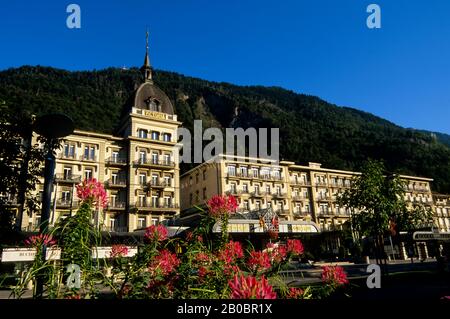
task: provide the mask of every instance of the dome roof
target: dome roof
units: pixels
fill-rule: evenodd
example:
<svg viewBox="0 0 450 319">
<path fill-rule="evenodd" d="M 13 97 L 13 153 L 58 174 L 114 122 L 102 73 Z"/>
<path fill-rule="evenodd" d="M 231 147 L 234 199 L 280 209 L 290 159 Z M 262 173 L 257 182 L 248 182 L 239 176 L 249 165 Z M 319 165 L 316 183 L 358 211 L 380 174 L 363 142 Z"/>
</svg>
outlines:
<svg viewBox="0 0 450 319">
<path fill-rule="evenodd" d="M 134 100 L 132 96 L 131 102 L 133 103 L 132 107 L 136 107 L 136 108 L 160 112 L 172 115 L 174 114 L 173 106 L 170 100 L 166 94 L 157 86 L 150 82 L 146 82 L 141 84 L 134 94 Z"/>
</svg>

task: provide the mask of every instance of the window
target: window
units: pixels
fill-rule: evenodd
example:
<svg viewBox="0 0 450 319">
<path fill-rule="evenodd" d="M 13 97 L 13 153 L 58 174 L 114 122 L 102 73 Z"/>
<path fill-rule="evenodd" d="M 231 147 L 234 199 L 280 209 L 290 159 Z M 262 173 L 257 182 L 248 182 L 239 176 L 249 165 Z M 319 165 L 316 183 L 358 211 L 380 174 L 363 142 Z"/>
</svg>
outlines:
<svg viewBox="0 0 450 319">
<path fill-rule="evenodd" d="M 146 202 L 145 195 L 143 194 L 139 194 L 138 199 L 138 206 L 140 207 L 144 207 L 146 206 Z"/>
<path fill-rule="evenodd" d="M 140 185 L 145 185 L 146 183 L 146 174 L 144 173 L 140 173 L 139 176 L 139 181 Z"/>
<path fill-rule="evenodd" d="M 139 161 L 141 164 L 146 162 L 146 152 L 144 151 L 140 151 L 139 154 Z"/>
<path fill-rule="evenodd" d="M 273 175 L 276 179 L 280 179 L 281 178 L 281 174 L 279 170 L 275 170 L 273 173 Z"/>
<path fill-rule="evenodd" d="M 256 210 L 260 210 L 261 208 L 261 202 L 260 201 L 256 201 L 255 204 L 255 208 Z"/>
<path fill-rule="evenodd" d="M 266 193 L 269 194 L 271 193 L 271 188 L 268 184 L 266 187 Z"/>
<path fill-rule="evenodd" d="M 157 218 L 152 218 L 152 225 L 156 225 L 155 226 L 159 224 L 159 219 Z"/>
<path fill-rule="evenodd" d="M 172 187 L 171 182 L 171 176 L 164 176 L 164 181 L 165 185 L 170 187 L 171 185 Z"/>
<path fill-rule="evenodd" d="M 270 170 L 267 168 L 262 168 L 260 174 L 261 172 L 261 177 L 263 178 L 267 178 L 266 179 L 270 177 Z"/>
<path fill-rule="evenodd" d="M 110 218 L 109 220 L 109 224 L 110 230 L 115 230 L 116 226 L 116 219 L 114 218 Z"/>
<path fill-rule="evenodd" d="M 87 160 L 95 160 L 95 147 L 93 146 L 85 146 L 84 151 L 84 159 Z"/>
<path fill-rule="evenodd" d="M 119 158 L 119 153 L 117 151 L 113 151 L 112 153 L 111 160 L 112 158 L 112 162 L 117 163 Z"/>
<path fill-rule="evenodd" d="M 154 140 L 159 140 L 160 138 L 160 134 L 159 132 L 153 131 L 151 134 L 151 138 Z"/>
<path fill-rule="evenodd" d="M 234 166 L 228 166 L 227 171 L 228 169 L 228 175 L 233 176 L 237 175 L 236 174 L 236 167 Z"/>
<path fill-rule="evenodd" d="M 62 196 L 61 198 L 62 202 L 70 203 L 71 197 L 71 192 L 69 191 L 62 191 L 61 196 Z"/>
<path fill-rule="evenodd" d="M 259 176 L 259 172 L 258 168 L 252 168 L 252 173 L 253 177 L 258 178 Z"/>
<path fill-rule="evenodd" d="M 75 156 L 75 145 L 69 144 L 65 144 L 64 147 L 64 151 L 63 156 L 67 158 L 74 158 Z"/>
<path fill-rule="evenodd" d="M 111 194 L 110 199 L 110 203 L 111 207 L 116 207 L 116 196 L 117 198 L 116 194 Z"/>
<path fill-rule="evenodd" d="M 158 183 L 159 175 L 155 174 L 152 174 L 151 181 L 153 186 L 154 185 L 158 185 Z"/>
<path fill-rule="evenodd" d="M 70 167 L 64 167 L 64 179 L 66 180 L 71 179 L 72 173 L 72 168 Z"/>
<path fill-rule="evenodd" d="M 304 209 L 306 213 L 310 213 L 310 205 L 309 204 L 305 204 L 305 205 Z"/>
<path fill-rule="evenodd" d="M 152 207 L 157 207 L 159 206 L 158 203 L 159 205 L 158 200 L 158 196 L 154 195 L 152 195 Z"/>
<path fill-rule="evenodd" d="M 237 193 L 236 190 L 236 184 L 232 183 L 230 185 L 230 190 L 231 194 L 235 194 Z"/>
<path fill-rule="evenodd" d="M 158 164 L 158 160 L 159 154 L 155 152 L 153 153 L 152 154 L 152 163 L 154 164 Z"/>
<path fill-rule="evenodd" d="M 170 196 L 166 196 L 165 195 L 164 200 L 165 207 L 171 207 L 172 205 L 172 198 Z"/>
<path fill-rule="evenodd" d="M 243 191 L 244 193 L 248 193 L 248 184 L 243 184 Z"/>
<path fill-rule="evenodd" d="M 87 180 L 92 179 L 92 169 L 85 169 L 84 176 L 85 179 Z"/>
<path fill-rule="evenodd" d="M 280 186 L 276 186 L 276 191 L 277 195 L 281 195 L 281 187 Z"/>
<path fill-rule="evenodd" d="M 118 183 L 118 176 L 117 172 L 113 172 L 111 175 L 111 181 L 113 185 L 117 185 Z"/>
<path fill-rule="evenodd" d="M 147 131 L 143 129 L 138 129 L 138 137 L 141 138 L 147 138 Z"/>
<path fill-rule="evenodd" d="M 171 155 L 169 154 L 165 154 L 164 157 L 164 164 L 166 165 L 170 165 L 171 163 Z"/>
<path fill-rule="evenodd" d="M 163 136 L 163 140 L 166 142 L 170 142 L 171 140 L 171 134 L 169 133 L 164 133 Z"/>
<path fill-rule="evenodd" d="M 146 218 L 142 216 L 139 216 L 137 222 L 138 225 L 136 226 L 139 228 L 146 228 Z"/>
<path fill-rule="evenodd" d="M 240 172 L 241 176 L 246 177 L 248 176 L 247 167 L 240 167 Z"/>
<path fill-rule="evenodd" d="M 254 188 L 256 196 L 257 195 L 261 192 L 260 191 L 259 185 L 255 185 Z"/>
<path fill-rule="evenodd" d="M 248 200 L 244 200 L 243 203 L 243 208 L 246 210 L 250 210 L 249 200 L 248 202 Z"/>
</svg>

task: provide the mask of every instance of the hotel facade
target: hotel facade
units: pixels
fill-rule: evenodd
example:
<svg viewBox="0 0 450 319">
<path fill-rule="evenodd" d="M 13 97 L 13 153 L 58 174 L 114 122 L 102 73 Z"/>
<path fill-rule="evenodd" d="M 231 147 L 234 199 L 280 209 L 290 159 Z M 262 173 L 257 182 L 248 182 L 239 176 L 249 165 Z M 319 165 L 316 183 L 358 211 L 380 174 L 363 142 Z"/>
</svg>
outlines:
<svg viewBox="0 0 450 319">
<path fill-rule="evenodd" d="M 175 147 L 177 140 L 177 129 L 181 124 L 174 113 L 173 105 L 165 93 L 153 83 L 147 44 L 147 51 L 142 69 L 144 81 L 133 94 L 127 105 L 116 134 L 112 135 L 76 130 L 69 136 L 65 138 L 61 148 L 56 155 L 56 164 L 53 189 L 51 200 L 52 204 L 50 221 L 53 225 L 60 219 L 75 214 L 80 202 L 76 195 L 76 185 L 85 179 L 95 178 L 105 185 L 109 200 L 107 207 L 98 213 L 97 222 L 102 230 L 114 232 L 131 232 L 179 215 L 180 209 L 178 152 Z M 30 215 L 26 213 L 20 219 L 21 229 L 32 231 L 38 229 L 40 222 L 40 213 Z M 43 183 L 38 186 L 38 191 L 42 192 Z M 36 143 L 37 136 L 33 136 L 33 143 Z"/>
<path fill-rule="evenodd" d="M 302 221 L 315 223 L 321 231 L 339 230 L 350 217 L 350 211 L 339 205 L 336 200 L 337 195 L 351 187 L 352 179 L 361 173 L 356 172 L 324 168 L 318 163 L 310 163 L 306 166 L 300 165 L 287 161 L 273 162 L 275 161 L 264 162 L 257 158 L 240 157 L 221 154 L 181 175 L 181 211 L 185 211 L 195 205 L 203 205 L 207 199 L 216 194 L 229 194 L 237 197 L 239 204 L 238 212 L 243 213 L 270 208 L 279 216 L 280 221 Z M 400 177 L 406 182 L 405 199 L 411 205 L 419 203 L 432 209 L 436 226 L 442 232 L 450 232 L 450 196 L 432 194 L 430 184 L 434 180 L 427 178 L 402 175 Z"/>
</svg>

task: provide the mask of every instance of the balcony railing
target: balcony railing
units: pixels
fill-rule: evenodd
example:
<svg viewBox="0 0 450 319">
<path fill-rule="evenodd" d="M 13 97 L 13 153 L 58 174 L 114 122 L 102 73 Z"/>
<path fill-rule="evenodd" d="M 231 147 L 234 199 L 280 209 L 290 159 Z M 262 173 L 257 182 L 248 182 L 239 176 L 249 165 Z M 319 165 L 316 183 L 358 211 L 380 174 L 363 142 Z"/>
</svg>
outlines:
<svg viewBox="0 0 450 319">
<path fill-rule="evenodd" d="M 58 199 L 56 202 L 56 207 L 64 208 L 77 207 L 79 202 L 78 200 L 64 199 Z"/>
<path fill-rule="evenodd" d="M 285 209 L 275 209 L 275 213 L 279 215 L 285 215 L 289 214 L 289 210 Z"/>
<path fill-rule="evenodd" d="M 84 161 L 96 162 L 97 160 L 97 156 L 93 155 L 95 156 L 89 156 L 83 155 L 79 157 L 79 160 Z"/>
<path fill-rule="evenodd" d="M 294 216 L 307 216 L 312 214 L 312 212 L 311 211 L 299 210 L 294 210 L 293 212 Z"/>
<path fill-rule="evenodd" d="M 272 192 L 272 197 L 277 198 L 282 198 L 286 197 L 287 194 L 283 192 L 274 192 L 273 194 Z"/>
<path fill-rule="evenodd" d="M 105 160 L 105 164 L 108 165 L 116 165 L 114 164 L 121 165 L 126 165 L 127 163 L 127 159 L 122 157 L 109 157 L 109 158 Z"/>
<path fill-rule="evenodd" d="M 136 165 L 143 165 L 156 166 L 172 168 L 175 167 L 175 163 L 172 161 L 163 160 L 149 159 L 137 159 L 139 160 L 135 160 L 134 163 Z"/>
<path fill-rule="evenodd" d="M 307 196 L 292 196 L 292 200 L 296 201 L 309 200 L 309 197 Z"/>
<path fill-rule="evenodd" d="M 147 183 L 149 187 L 157 188 L 172 187 L 171 183 L 164 180 L 151 180 Z"/>
<path fill-rule="evenodd" d="M 320 200 L 332 200 L 332 196 L 330 195 L 318 194 L 317 199 Z"/>
<path fill-rule="evenodd" d="M 179 205 L 175 203 L 161 203 L 155 202 L 141 202 L 139 201 L 135 203 L 135 207 L 140 208 L 144 208 L 167 209 L 171 208 L 174 209 L 179 208 Z"/>
<path fill-rule="evenodd" d="M 251 192 L 251 196 L 254 197 L 263 197 L 267 194 L 265 193 L 267 192 L 261 191 L 257 192 Z"/>
<path fill-rule="evenodd" d="M 121 201 L 116 201 L 114 202 L 109 202 L 107 207 L 109 208 L 107 209 L 125 209 L 126 205 L 126 203 Z"/>
<path fill-rule="evenodd" d="M 291 179 L 291 184 L 294 185 L 307 186 L 311 186 L 311 185 L 310 181 L 300 180 Z"/>
<path fill-rule="evenodd" d="M 228 195 L 232 195 L 236 196 L 238 195 L 238 191 L 236 190 L 229 190 L 225 192 L 227 196 Z"/>
<path fill-rule="evenodd" d="M 266 175 L 247 173 L 248 174 L 236 173 L 232 173 L 228 172 L 226 176 L 230 178 L 242 178 L 266 180 L 275 181 L 281 181 L 283 180 L 283 176 L 276 176 Z"/>
<path fill-rule="evenodd" d="M 75 160 L 77 159 L 77 155 L 76 153 L 72 154 L 70 154 L 60 153 L 58 157 L 60 159 L 70 159 Z"/>
<path fill-rule="evenodd" d="M 81 177 L 80 175 L 66 174 L 55 174 L 55 181 L 57 182 L 76 183 L 80 183 L 81 181 Z"/>
<path fill-rule="evenodd" d="M 124 179 L 110 179 L 105 182 L 105 186 L 110 188 L 111 187 L 126 187 L 127 185 L 127 181 Z"/>
</svg>

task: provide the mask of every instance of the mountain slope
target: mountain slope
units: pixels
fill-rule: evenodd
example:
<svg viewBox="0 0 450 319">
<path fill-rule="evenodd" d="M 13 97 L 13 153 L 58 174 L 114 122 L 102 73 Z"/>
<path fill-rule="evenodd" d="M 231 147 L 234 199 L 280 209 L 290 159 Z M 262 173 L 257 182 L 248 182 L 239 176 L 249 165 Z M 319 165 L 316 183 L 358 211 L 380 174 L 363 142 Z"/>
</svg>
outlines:
<svg viewBox="0 0 450 319">
<path fill-rule="evenodd" d="M 434 178 L 433 189 L 440 192 L 450 192 L 450 147 L 445 144 L 450 138 L 447 134 L 436 135 L 412 129 L 406 129 L 371 114 L 347 107 L 338 107 L 313 96 L 304 95 L 276 87 L 242 86 L 206 81 L 169 72 L 157 71 L 154 76 L 155 82 L 172 100 L 179 119 L 185 127 L 192 128 L 194 119 L 202 119 L 204 128 L 213 126 L 226 127 L 280 127 L 280 150 L 282 158 L 300 163 L 311 161 L 322 162 L 324 167 L 357 170 L 361 163 L 368 158 L 384 159 L 389 170 L 409 174 Z M 140 75 L 137 69 L 124 70 L 112 68 L 98 71 L 71 72 L 47 67 L 26 67 L 0 71 L 0 100 L 5 100 L 10 107 L 19 108 L 38 114 L 54 111 L 62 111 L 72 117 L 79 129 L 111 133 L 119 120 L 123 104 L 140 82 Z"/>
</svg>

